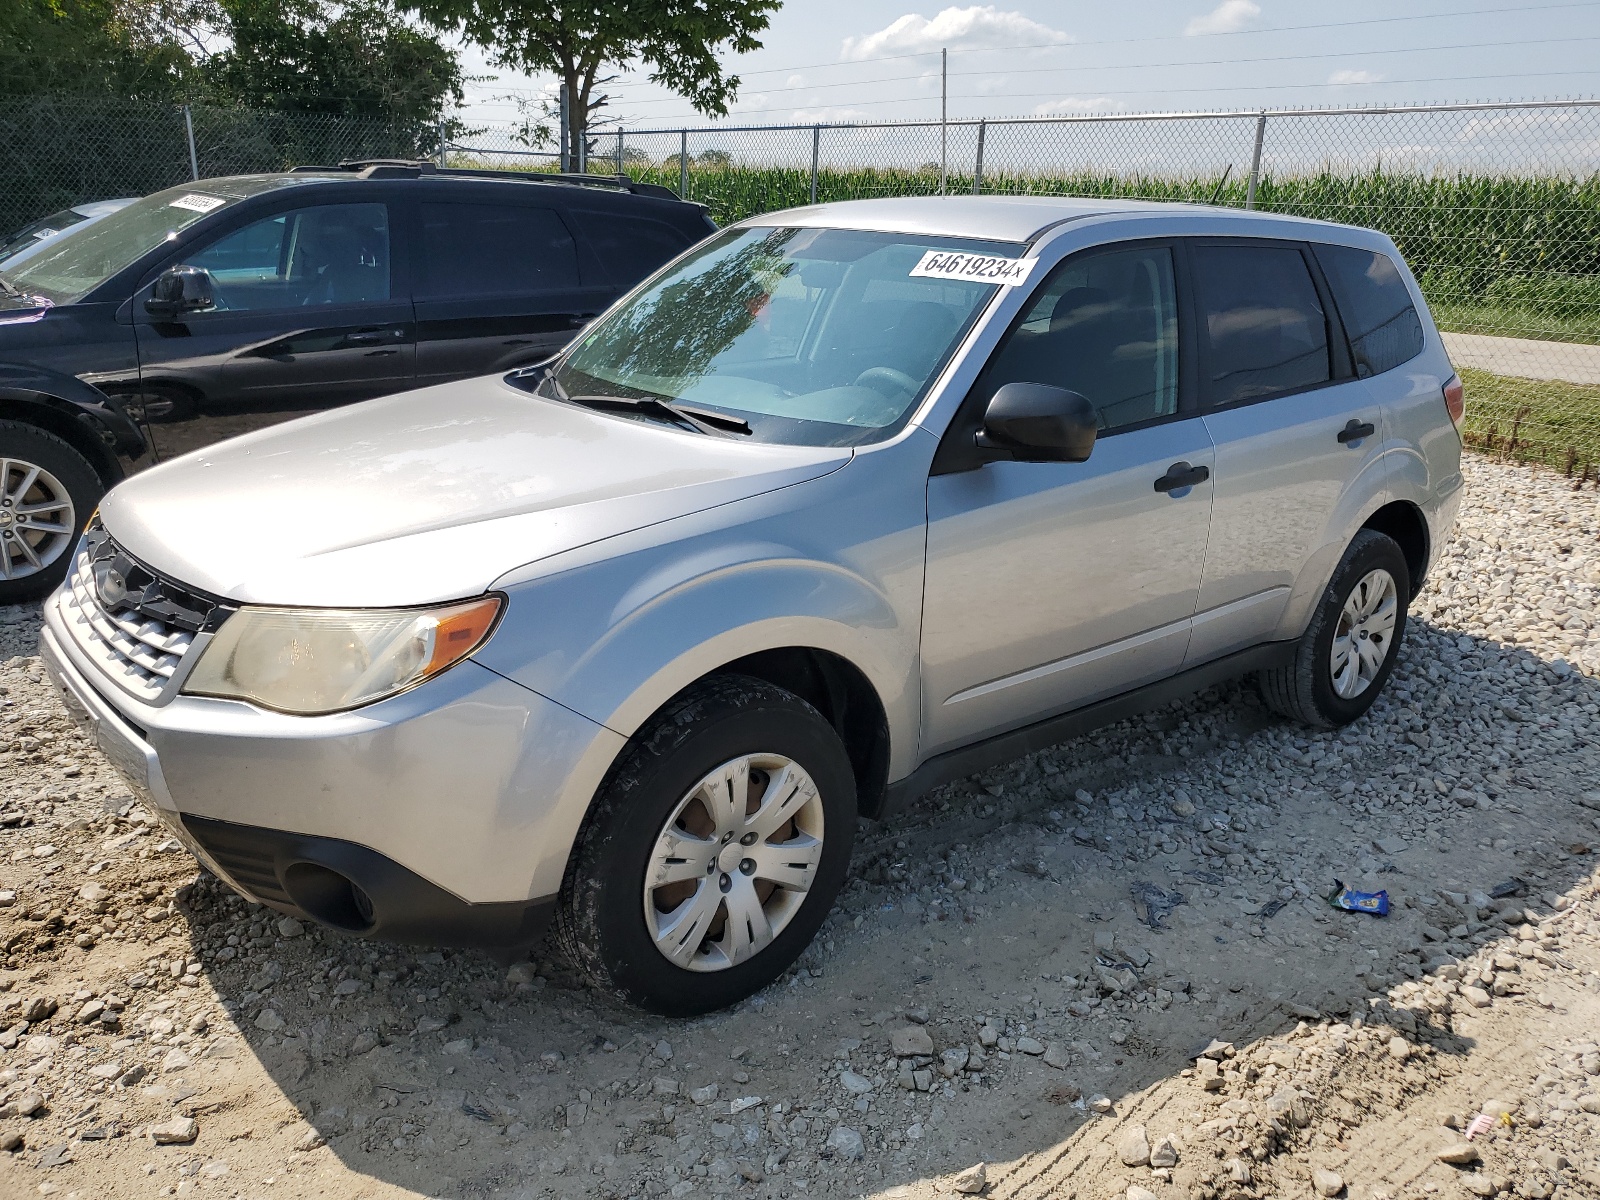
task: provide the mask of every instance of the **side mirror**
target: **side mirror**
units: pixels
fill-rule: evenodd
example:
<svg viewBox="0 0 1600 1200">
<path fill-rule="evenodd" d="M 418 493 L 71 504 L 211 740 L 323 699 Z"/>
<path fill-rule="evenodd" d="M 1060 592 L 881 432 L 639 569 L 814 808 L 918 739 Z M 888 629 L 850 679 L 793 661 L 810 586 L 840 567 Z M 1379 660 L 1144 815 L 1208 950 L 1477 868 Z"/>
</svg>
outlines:
<svg viewBox="0 0 1600 1200">
<path fill-rule="evenodd" d="M 154 282 L 151 295 L 144 303 L 145 310 L 152 315 L 170 318 L 210 309 L 216 305 L 212 277 L 203 269 L 185 265 L 177 265 L 166 270 Z"/>
<path fill-rule="evenodd" d="M 1089 459 L 1098 433 L 1098 416 L 1093 406 L 1084 396 L 1066 389 L 1036 383 L 1014 382 L 1001 386 L 989 401 L 980 431 L 975 435 L 976 445 L 988 451 L 1004 451 L 1014 460 L 1028 462 L 1080 462 Z"/>
</svg>

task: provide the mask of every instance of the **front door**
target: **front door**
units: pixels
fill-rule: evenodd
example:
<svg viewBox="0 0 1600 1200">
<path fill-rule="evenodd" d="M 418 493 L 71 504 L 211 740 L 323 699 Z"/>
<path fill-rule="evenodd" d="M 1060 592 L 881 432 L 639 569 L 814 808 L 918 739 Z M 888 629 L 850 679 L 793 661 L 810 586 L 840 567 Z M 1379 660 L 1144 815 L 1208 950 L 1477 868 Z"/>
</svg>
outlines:
<svg viewBox="0 0 1600 1200">
<path fill-rule="evenodd" d="M 545 359 L 559 351 L 616 296 L 616 288 L 586 285 L 580 277 L 577 243 L 558 212 L 536 204 L 476 203 L 432 201 L 421 204 L 419 273 L 415 298 L 419 332 L 418 381 L 425 385 L 510 369 Z"/>
<path fill-rule="evenodd" d="M 204 269 L 212 277 L 216 306 L 172 320 L 158 319 L 143 310 L 149 284 L 135 296 L 134 311 L 140 359 L 141 387 L 158 452 L 166 457 L 306 413 L 406 389 L 414 383 L 415 330 L 410 300 L 393 259 L 388 205 L 370 202 L 321 205 L 288 210 L 250 222 L 183 256 L 182 263 Z"/>
<path fill-rule="evenodd" d="M 1344 338 L 1310 248 L 1290 241 L 1199 242 L 1190 248 L 1200 332 L 1200 355 L 1205 422 L 1217 454 L 1213 521 L 1189 661 L 1194 665 L 1274 636 L 1295 584 L 1308 567 L 1325 578 L 1337 562 L 1360 504 L 1381 492 L 1384 409 L 1365 382 L 1355 379 Z"/>
<path fill-rule="evenodd" d="M 1101 434 L 1088 461 L 1073 464 L 1001 462 L 931 476 L 922 655 L 923 757 L 1171 675 L 1183 662 L 1205 554 L 1211 509 L 1213 456 L 1210 437 L 1181 380 L 1174 254 L 1166 244 L 1148 244 L 1089 252 L 1067 259 L 1041 285 L 1023 317 L 1001 343 L 946 438 L 971 439 L 976 413 L 1002 383 L 1026 381 L 1068 388 L 1088 397 L 1100 414 Z"/>
</svg>

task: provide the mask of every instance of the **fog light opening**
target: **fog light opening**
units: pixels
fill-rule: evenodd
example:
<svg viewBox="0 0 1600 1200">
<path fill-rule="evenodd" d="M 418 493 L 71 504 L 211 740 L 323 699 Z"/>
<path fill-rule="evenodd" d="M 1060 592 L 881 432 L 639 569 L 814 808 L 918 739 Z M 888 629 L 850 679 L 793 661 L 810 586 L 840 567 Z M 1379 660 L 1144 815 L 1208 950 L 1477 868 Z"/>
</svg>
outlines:
<svg viewBox="0 0 1600 1200">
<path fill-rule="evenodd" d="M 374 909 L 370 897 L 353 881 L 332 869 L 316 864 L 303 862 L 290 865 L 283 873 L 283 885 L 297 906 L 313 919 L 321 923 L 346 932 L 368 933 L 375 925 Z"/>
</svg>

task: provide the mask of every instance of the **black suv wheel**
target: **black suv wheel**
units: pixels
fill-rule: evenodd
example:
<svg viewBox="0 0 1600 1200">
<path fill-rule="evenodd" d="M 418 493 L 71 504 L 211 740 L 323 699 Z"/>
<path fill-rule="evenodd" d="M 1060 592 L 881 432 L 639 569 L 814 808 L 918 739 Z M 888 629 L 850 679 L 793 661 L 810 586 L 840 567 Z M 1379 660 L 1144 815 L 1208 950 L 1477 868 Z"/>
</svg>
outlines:
<svg viewBox="0 0 1600 1200">
<path fill-rule="evenodd" d="M 0 421 L 0 603 L 9 604 L 44 596 L 59 583 L 67 571 L 77 537 L 103 490 L 95 470 L 78 451 L 54 434 L 18 421 Z"/>
</svg>

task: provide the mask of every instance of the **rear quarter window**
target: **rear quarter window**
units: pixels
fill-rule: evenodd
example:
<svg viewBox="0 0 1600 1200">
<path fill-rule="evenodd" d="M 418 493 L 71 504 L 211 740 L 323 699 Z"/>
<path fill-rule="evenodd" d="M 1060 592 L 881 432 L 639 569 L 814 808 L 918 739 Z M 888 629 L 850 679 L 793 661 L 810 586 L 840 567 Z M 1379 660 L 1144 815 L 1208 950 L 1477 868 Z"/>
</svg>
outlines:
<svg viewBox="0 0 1600 1200">
<path fill-rule="evenodd" d="M 688 248 L 696 239 L 666 223 L 652 219 L 595 210 L 571 209 L 568 214 L 582 237 L 590 243 L 611 281 L 619 286 L 631 287 Z"/>
<path fill-rule="evenodd" d="M 1394 262 L 1385 254 L 1347 246 L 1319 245 L 1314 249 L 1333 293 L 1348 336 L 1357 376 L 1368 378 L 1399 366 L 1420 354 L 1423 348 L 1423 328 L 1409 292 Z"/>
</svg>

